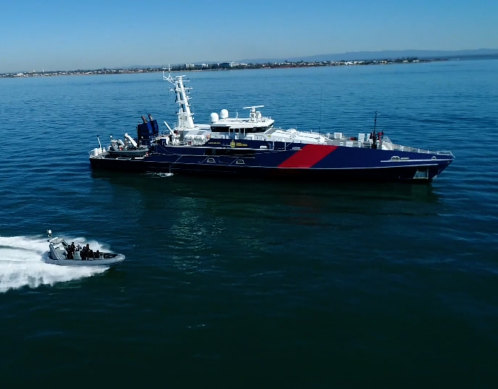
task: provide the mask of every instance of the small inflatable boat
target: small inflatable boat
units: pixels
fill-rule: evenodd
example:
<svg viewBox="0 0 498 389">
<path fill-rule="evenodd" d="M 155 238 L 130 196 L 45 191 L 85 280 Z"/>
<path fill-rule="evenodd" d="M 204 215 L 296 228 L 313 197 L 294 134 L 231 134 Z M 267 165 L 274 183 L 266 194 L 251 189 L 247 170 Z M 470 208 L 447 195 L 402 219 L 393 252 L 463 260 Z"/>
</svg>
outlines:
<svg viewBox="0 0 498 389">
<path fill-rule="evenodd" d="M 53 237 L 51 230 L 47 230 L 48 235 L 49 249 L 48 255 L 44 256 L 44 263 L 66 266 L 110 266 L 118 264 L 124 261 L 125 257 L 123 254 L 108 252 L 104 252 L 90 249 L 89 244 L 82 246 L 80 245 L 68 244 L 63 238 Z"/>
</svg>

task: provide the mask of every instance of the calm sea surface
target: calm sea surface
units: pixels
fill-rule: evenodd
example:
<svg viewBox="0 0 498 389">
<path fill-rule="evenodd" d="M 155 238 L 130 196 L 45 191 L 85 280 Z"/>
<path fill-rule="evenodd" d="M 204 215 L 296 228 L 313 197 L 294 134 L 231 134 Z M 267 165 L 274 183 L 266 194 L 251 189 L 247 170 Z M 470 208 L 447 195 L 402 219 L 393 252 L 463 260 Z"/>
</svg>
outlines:
<svg viewBox="0 0 498 389">
<path fill-rule="evenodd" d="M 207 122 L 211 112 L 226 108 L 233 114 L 247 115 L 244 106 L 264 103 L 263 113 L 276 119 L 278 126 L 326 132 L 341 131 L 354 135 L 372 130 L 375 110 L 379 112 L 377 126 L 397 144 L 454 152 L 457 160 L 431 184 L 303 183 L 91 172 L 87 152 L 98 145 L 97 134 L 107 144 L 109 135 L 133 134 L 142 114 L 150 113 L 161 122 L 174 123 L 176 108 L 172 93 L 160 74 L 14 79 L 0 79 L 0 380 L 2 387 L 85 385 L 185 387 L 456 387 L 496 387 L 498 351 L 498 60 L 379 66 L 189 73 L 196 122 Z M 127 260 L 116 269 L 68 269 L 42 263 L 47 246 L 44 233 L 48 228 L 70 240 L 87 239 L 94 245 L 126 254 Z"/>
</svg>

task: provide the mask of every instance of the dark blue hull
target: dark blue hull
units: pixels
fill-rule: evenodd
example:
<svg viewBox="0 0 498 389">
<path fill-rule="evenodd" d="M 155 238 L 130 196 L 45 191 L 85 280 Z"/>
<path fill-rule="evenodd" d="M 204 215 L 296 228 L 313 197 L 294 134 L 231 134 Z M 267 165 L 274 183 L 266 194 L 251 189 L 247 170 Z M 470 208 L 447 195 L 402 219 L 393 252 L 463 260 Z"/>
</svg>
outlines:
<svg viewBox="0 0 498 389">
<path fill-rule="evenodd" d="M 322 180 L 403 181 L 429 181 L 441 173 L 452 161 L 453 157 L 450 153 L 420 152 L 323 145 L 281 144 L 274 143 L 270 148 L 254 148 L 255 144 L 243 144 L 247 147 L 227 147 L 223 144 L 216 147 L 208 146 L 171 146 L 159 145 L 152 148 L 150 153 L 142 158 L 117 158 L 106 154 L 90 158 L 92 168 L 136 172 L 166 172 L 188 174 L 217 175 L 272 178 L 284 178 Z"/>
</svg>

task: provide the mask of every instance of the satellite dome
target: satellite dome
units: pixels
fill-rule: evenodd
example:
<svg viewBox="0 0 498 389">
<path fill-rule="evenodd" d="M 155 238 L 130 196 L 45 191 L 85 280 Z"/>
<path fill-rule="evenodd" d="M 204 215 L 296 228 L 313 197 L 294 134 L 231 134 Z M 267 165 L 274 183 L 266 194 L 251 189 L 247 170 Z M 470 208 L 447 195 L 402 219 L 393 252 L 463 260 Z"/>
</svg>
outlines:
<svg viewBox="0 0 498 389">
<path fill-rule="evenodd" d="M 220 117 L 221 119 L 225 119 L 228 118 L 229 114 L 227 109 L 222 109 L 220 113 Z"/>
<path fill-rule="evenodd" d="M 219 117 L 217 113 L 214 112 L 210 114 L 210 117 L 211 123 L 214 123 L 218 121 L 219 119 Z"/>
</svg>

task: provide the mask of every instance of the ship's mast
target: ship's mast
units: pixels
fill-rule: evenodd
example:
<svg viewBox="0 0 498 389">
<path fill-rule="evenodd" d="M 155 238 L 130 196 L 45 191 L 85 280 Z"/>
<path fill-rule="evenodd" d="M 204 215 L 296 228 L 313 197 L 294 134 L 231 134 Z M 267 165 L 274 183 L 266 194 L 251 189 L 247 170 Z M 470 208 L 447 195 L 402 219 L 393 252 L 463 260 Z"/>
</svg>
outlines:
<svg viewBox="0 0 498 389">
<path fill-rule="evenodd" d="M 183 80 L 184 76 L 180 76 L 172 77 L 170 73 L 167 77 L 163 74 L 163 79 L 169 82 L 173 85 L 176 96 L 176 101 L 179 106 L 178 115 L 177 113 L 178 119 L 177 128 L 180 130 L 186 130 L 194 128 L 193 114 L 190 109 L 188 92 L 191 88 L 185 87 Z"/>
</svg>

